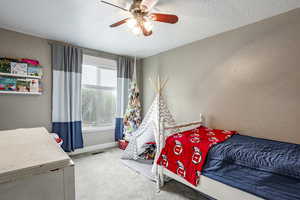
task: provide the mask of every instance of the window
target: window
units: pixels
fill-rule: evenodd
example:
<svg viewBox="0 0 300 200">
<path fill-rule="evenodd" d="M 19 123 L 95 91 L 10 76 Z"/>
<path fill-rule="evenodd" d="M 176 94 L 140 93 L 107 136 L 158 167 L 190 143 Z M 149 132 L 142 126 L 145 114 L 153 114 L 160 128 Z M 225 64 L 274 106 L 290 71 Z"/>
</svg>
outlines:
<svg viewBox="0 0 300 200">
<path fill-rule="evenodd" d="M 104 59 L 102 58 L 85 55 L 83 59 L 82 82 L 82 113 L 83 127 L 84 129 L 91 128 L 95 128 L 112 127 L 114 124 L 115 115 L 116 111 L 116 93 L 117 79 L 116 62 L 113 60 Z"/>
</svg>

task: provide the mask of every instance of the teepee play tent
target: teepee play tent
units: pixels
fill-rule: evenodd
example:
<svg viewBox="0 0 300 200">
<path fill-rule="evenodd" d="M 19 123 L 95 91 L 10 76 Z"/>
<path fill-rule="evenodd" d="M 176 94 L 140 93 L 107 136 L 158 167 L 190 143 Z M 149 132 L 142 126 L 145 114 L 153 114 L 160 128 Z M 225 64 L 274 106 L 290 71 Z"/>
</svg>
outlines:
<svg viewBox="0 0 300 200">
<path fill-rule="evenodd" d="M 159 77 L 157 77 L 156 81 L 150 80 L 154 87 L 156 95 L 152 103 L 139 128 L 133 135 L 129 140 L 129 143 L 127 147 L 122 156 L 123 160 L 124 159 L 138 160 L 140 154 L 145 151 L 144 144 L 155 141 L 157 150 L 156 153 L 153 166 L 151 166 L 153 174 L 155 173 L 156 167 L 156 160 L 158 159 L 160 152 L 158 150 L 162 148 L 158 145 L 163 144 L 164 138 L 161 138 L 164 124 L 165 125 L 170 126 L 175 126 L 175 121 L 172 116 L 166 104 L 162 95 L 162 92 L 166 85 L 167 80 L 161 81 Z"/>
</svg>

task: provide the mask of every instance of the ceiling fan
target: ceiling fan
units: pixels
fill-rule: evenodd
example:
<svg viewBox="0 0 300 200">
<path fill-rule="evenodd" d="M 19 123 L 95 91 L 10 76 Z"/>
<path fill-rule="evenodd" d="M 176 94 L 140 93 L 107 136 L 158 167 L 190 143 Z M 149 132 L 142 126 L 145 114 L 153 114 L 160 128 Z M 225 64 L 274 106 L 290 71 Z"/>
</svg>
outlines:
<svg viewBox="0 0 300 200">
<path fill-rule="evenodd" d="M 148 36 L 152 35 L 153 21 L 155 21 L 167 23 L 174 24 L 178 22 L 178 17 L 175 15 L 158 13 L 154 13 L 150 12 L 158 1 L 159 0 L 134 0 L 129 9 L 124 8 L 106 1 L 101 0 L 103 1 L 100 2 L 107 4 L 131 13 L 132 17 L 126 18 L 111 25 L 109 26 L 112 27 L 116 27 L 126 23 L 135 35 L 140 35 L 142 32 L 144 36 Z"/>
</svg>

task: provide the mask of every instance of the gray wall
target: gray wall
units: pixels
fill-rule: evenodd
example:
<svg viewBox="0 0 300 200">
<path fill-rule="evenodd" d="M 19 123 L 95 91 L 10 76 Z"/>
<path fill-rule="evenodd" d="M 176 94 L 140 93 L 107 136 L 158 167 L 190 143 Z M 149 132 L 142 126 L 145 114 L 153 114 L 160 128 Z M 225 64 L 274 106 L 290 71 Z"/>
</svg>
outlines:
<svg viewBox="0 0 300 200">
<path fill-rule="evenodd" d="M 203 113 L 207 118 L 210 126 L 225 129 L 237 129 L 243 134 L 296 143 L 300 143 L 299 121 L 300 117 L 300 22 L 300 8 L 281 15 L 250 25 L 203 40 L 150 57 L 143 60 L 144 92 L 143 98 L 145 111 L 148 109 L 154 96 L 154 92 L 147 78 L 158 74 L 163 78 L 169 77 L 169 81 L 164 92 L 169 107 L 178 122 L 184 122 L 198 120 L 199 113 Z"/>
<path fill-rule="evenodd" d="M 0 94 L 0 130 L 8 129 L 25 128 L 44 126 L 50 131 L 51 125 L 51 78 L 52 80 L 51 72 L 51 68 L 50 47 L 47 42 L 47 40 L 22 34 L 6 30 L 0 29 L 0 57 L 30 58 L 39 60 L 43 67 L 44 76 L 42 80 L 44 89 L 43 95 L 39 96 L 8 95 Z"/>
</svg>

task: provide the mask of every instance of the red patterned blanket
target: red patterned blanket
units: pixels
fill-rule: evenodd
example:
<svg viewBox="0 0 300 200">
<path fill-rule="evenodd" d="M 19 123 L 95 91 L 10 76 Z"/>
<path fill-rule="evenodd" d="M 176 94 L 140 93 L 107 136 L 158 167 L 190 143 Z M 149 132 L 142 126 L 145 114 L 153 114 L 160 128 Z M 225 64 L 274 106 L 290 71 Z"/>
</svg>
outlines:
<svg viewBox="0 0 300 200">
<path fill-rule="evenodd" d="M 205 162 L 207 154 L 209 150 L 212 146 L 216 144 L 224 141 L 229 138 L 234 134 L 236 134 L 236 131 L 229 131 L 216 129 L 212 129 L 202 126 L 191 130 L 190 130 L 179 133 L 174 134 L 170 136 L 166 139 L 166 143 L 163 149 L 157 162 L 157 164 L 161 165 L 176 174 L 182 177 L 195 186 L 199 183 L 200 179 L 201 172 Z"/>
</svg>

